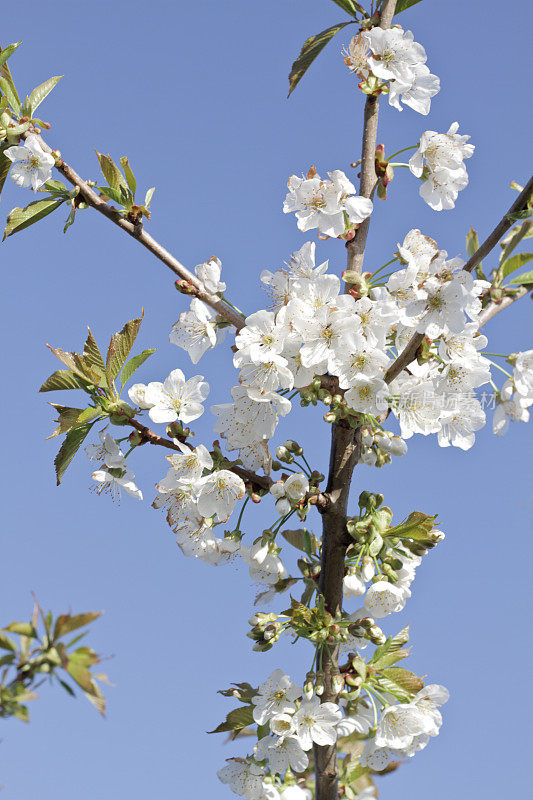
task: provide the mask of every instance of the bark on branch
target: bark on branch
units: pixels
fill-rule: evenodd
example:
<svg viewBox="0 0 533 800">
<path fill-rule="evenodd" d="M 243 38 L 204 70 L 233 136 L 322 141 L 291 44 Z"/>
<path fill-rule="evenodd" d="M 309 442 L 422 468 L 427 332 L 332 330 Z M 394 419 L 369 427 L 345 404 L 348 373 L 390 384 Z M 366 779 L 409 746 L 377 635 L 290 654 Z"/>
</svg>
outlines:
<svg viewBox="0 0 533 800">
<path fill-rule="evenodd" d="M 345 555 L 350 538 L 346 528 L 347 510 L 352 473 L 361 455 L 361 434 L 347 425 L 343 420 L 333 425 L 330 455 L 330 464 L 326 494 L 329 499 L 328 507 L 323 514 L 323 527 L 321 569 L 318 590 L 324 597 L 327 609 L 333 614 L 342 608 Z M 359 195 L 372 198 L 377 180 L 375 170 L 375 152 L 377 141 L 379 97 L 368 96 L 365 105 Z M 316 791 L 314 800 L 338 800 L 338 776 L 337 749 L 336 744 L 331 746 L 314 746 Z M 361 273 L 370 222 L 369 217 L 359 227 L 354 238 L 347 245 L 347 268 Z M 322 697 L 323 702 L 337 700 L 337 693 L 333 686 L 333 676 L 338 670 L 338 649 L 336 646 L 326 658 L 323 666 L 325 691 Z M 385 0 L 382 7 L 380 27 L 386 29 L 390 27 L 395 12 L 396 0 Z"/>
</svg>

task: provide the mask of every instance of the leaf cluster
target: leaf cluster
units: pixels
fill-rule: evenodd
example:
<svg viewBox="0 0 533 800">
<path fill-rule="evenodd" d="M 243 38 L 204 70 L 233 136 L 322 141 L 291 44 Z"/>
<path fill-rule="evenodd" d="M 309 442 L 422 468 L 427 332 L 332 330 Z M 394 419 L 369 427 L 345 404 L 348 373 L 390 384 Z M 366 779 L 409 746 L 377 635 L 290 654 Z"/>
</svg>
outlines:
<svg viewBox="0 0 533 800">
<path fill-rule="evenodd" d="M 51 403 L 58 414 L 58 425 L 49 438 L 65 434 L 65 439 L 54 461 L 58 486 L 73 458 L 96 421 L 107 418 L 115 425 L 126 425 L 136 412 L 129 404 L 120 399 L 122 389 L 138 369 L 156 349 L 147 349 L 127 360 L 140 330 L 144 312 L 139 317 L 129 321 L 111 337 L 105 360 L 90 329 L 82 353 L 69 352 L 49 346 L 50 350 L 66 368 L 57 370 L 49 376 L 40 388 L 40 392 L 72 390 L 82 390 L 88 397 L 88 404 L 83 409 Z M 120 380 L 120 391 L 115 385 Z"/>
<path fill-rule="evenodd" d="M 89 612 L 78 614 L 65 613 L 54 619 L 51 612 L 45 614 L 36 602 L 31 620 L 27 622 L 12 622 L 0 631 L 0 652 L 6 652 L 0 658 L 0 717 L 14 717 L 23 721 L 29 721 L 28 701 L 36 698 L 35 689 L 47 678 L 52 682 L 57 682 L 70 696 L 76 696 L 72 682 L 79 687 L 99 712 L 103 715 L 105 711 L 105 700 L 97 682 L 107 680 L 104 674 L 94 674 L 93 668 L 100 663 L 101 657 L 92 649 L 84 645 L 76 647 L 88 631 L 81 632 L 72 639 L 69 635 L 86 627 L 100 616 L 102 612 Z M 8 633 L 19 637 L 17 642 Z"/>
</svg>

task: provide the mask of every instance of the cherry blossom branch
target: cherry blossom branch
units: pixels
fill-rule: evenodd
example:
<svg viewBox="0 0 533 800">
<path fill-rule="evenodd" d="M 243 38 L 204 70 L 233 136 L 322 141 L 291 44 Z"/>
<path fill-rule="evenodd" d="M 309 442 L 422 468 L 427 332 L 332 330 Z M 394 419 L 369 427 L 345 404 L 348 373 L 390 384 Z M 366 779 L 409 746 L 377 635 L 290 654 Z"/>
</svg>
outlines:
<svg viewBox="0 0 533 800">
<path fill-rule="evenodd" d="M 351 540 L 346 527 L 348 501 L 352 474 L 361 454 L 361 431 L 352 429 L 344 419 L 333 424 L 331 444 L 329 472 L 326 492 L 329 502 L 323 514 L 323 527 L 321 563 L 318 591 L 324 598 L 326 607 L 332 615 L 342 608 L 346 550 Z M 379 96 L 368 96 L 365 104 L 362 147 L 360 195 L 369 198 L 373 195 L 377 180 L 375 169 L 375 154 L 378 126 Z M 316 800 L 338 800 L 338 782 L 339 774 L 336 744 L 324 746 L 314 745 Z M 354 239 L 347 243 L 347 268 L 361 274 L 370 222 L 368 217 L 357 230 Z M 336 701 L 338 693 L 334 684 L 334 678 L 338 670 L 339 647 L 332 646 L 331 655 L 323 666 L 325 691 L 322 696 L 322 702 Z M 396 0 L 384 0 L 381 12 L 380 28 L 386 29 L 390 27 L 395 12 Z"/>
<path fill-rule="evenodd" d="M 533 192 L 533 176 L 528 182 L 518 197 L 490 234 L 466 263 L 463 269 L 470 272 L 486 257 L 515 222 L 512 215 L 523 211 L 527 206 Z M 424 339 L 424 334 L 415 333 L 407 345 L 394 361 L 385 374 L 385 380 L 388 384 L 401 373 L 416 357 L 416 353 Z M 511 304 L 509 302 L 505 307 Z"/>
<path fill-rule="evenodd" d="M 171 450 L 181 452 L 180 448 L 171 440 L 157 434 L 134 418 L 130 418 L 127 423 L 139 432 L 144 441 L 153 445 L 164 447 Z M 271 478 L 267 476 L 261 476 L 251 471 L 237 465 L 231 465 L 226 467 L 244 480 L 244 481 L 258 486 L 264 489 L 269 489 L 273 482 Z"/>
<path fill-rule="evenodd" d="M 379 95 L 369 95 L 365 103 L 361 161 L 360 168 L 360 182 L 359 195 L 368 198 L 372 198 L 377 184 L 377 177 L 375 169 L 375 154 L 377 142 L 379 107 Z M 360 225 L 353 239 L 347 243 L 347 269 L 361 272 L 370 224 L 370 217 L 367 217 Z M 380 28 L 385 29 L 390 28 L 395 12 L 396 0 L 385 0 L 381 13 Z"/>
<path fill-rule="evenodd" d="M 493 301 L 488 304 L 479 315 L 478 320 L 480 328 L 501 311 L 507 308 L 515 302 L 528 294 L 532 289 L 524 286 L 519 288 L 515 294 L 504 297 L 501 301 L 497 302 Z"/>
<path fill-rule="evenodd" d="M 56 167 L 69 183 L 78 188 L 83 201 L 100 213 L 137 241 L 168 267 L 177 276 L 191 286 L 190 293 L 208 305 L 239 331 L 244 325 L 244 317 L 231 306 L 217 296 L 206 292 L 201 281 L 176 258 L 149 234 L 143 229 L 142 224 L 135 224 L 125 219 L 110 205 L 99 196 L 62 158 L 57 162 Z M 53 154 L 53 149 L 39 136 L 40 143 L 44 151 L 49 154 Z M 22 136 L 25 138 L 31 130 Z"/>
</svg>

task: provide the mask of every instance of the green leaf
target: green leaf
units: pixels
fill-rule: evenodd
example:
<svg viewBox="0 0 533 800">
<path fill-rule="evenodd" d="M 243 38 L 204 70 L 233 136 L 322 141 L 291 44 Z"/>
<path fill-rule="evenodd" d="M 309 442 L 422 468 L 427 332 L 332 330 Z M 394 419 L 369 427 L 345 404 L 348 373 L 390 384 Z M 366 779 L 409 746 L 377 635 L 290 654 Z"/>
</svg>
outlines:
<svg viewBox="0 0 533 800">
<path fill-rule="evenodd" d="M 521 274 L 521 275 L 514 278 L 510 281 L 508 285 L 529 285 L 533 284 L 533 271 L 529 271 Z"/>
<path fill-rule="evenodd" d="M 134 199 L 136 191 L 136 180 L 132 170 L 129 164 L 128 158 L 124 155 L 120 160 L 126 179 L 128 186 L 132 193 Z"/>
<path fill-rule="evenodd" d="M 77 353 L 64 351 L 60 348 L 54 348 L 47 344 L 47 346 L 53 354 L 71 371 L 91 384 L 97 384 L 99 380 L 99 376 L 92 370 L 83 356 Z"/>
<path fill-rule="evenodd" d="M 100 186 L 98 188 L 101 193 L 108 198 L 120 205 L 124 205 L 124 200 L 119 190 L 108 186 Z"/>
<path fill-rule="evenodd" d="M 347 25 L 354 24 L 350 21 L 337 24 L 306 40 L 303 45 L 299 56 L 293 64 L 289 76 L 290 89 L 288 96 L 293 92 L 299 82 L 310 66 L 324 48 L 335 35 Z"/>
<path fill-rule="evenodd" d="M 53 76 L 35 88 L 28 97 L 28 108 L 29 116 L 33 117 L 34 112 L 38 107 L 51 92 L 63 76 Z"/>
<path fill-rule="evenodd" d="M 29 712 L 27 707 L 22 705 L 18 705 L 14 708 L 13 715 L 14 717 L 24 722 L 29 722 Z"/>
<path fill-rule="evenodd" d="M 316 537 L 306 529 L 291 530 L 286 530 L 282 532 L 282 536 L 293 546 L 311 556 L 316 552 L 318 543 Z"/>
<path fill-rule="evenodd" d="M 15 207 L 9 214 L 7 218 L 7 223 L 4 232 L 3 241 L 9 236 L 24 229 L 46 217 L 58 208 L 65 201 L 62 199 L 50 198 L 33 202 L 24 208 Z"/>
<path fill-rule="evenodd" d="M 89 421 L 96 421 L 96 419 L 102 417 L 104 413 L 101 408 L 96 408 L 90 407 L 85 409 L 81 409 L 63 406 L 52 403 L 50 405 L 58 411 L 59 417 L 57 421 L 59 425 L 47 439 L 61 435 Z"/>
<path fill-rule="evenodd" d="M 424 688 L 424 681 L 414 673 L 401 667 L 393 667 L 382 670 L 382 674 L 388 679 L 394 682 L 397 686 L 413 695 L 416 694 Z"/>
<path fill-rule="evenodd" d="M 144 206 L 147 208 L 149 208 L 153 195 L 155 191 L 155 187 L 151 187 L 151 188 L 147 190 L 145 197 Z"/>
<path fill-rule="evenodd" d="M 63 233 L 66 233 L 69 228 L 74 224 L 76 215 L 76 207 L 73 205 L 66 220 L 63 230 Z"/>
<path fill-rule="evenodd" d="M 2 629 L 3 630 L 24 636 L 31 638 L 37 638 L 37 632 L 33 624 L 29 623 L 19 622 L 14 622 Z"/>
<path fill-rule="evenodd" d="M 349 771 L 346 779 L 346 783 L 350 784 L 354 782 L 364 775 L 368 773 L 368 767 L 358 764 L 350 771 Z"/>
<path fill-rule="evenodd" d="M 477 231 L 470 227 L 470 229 L 466 236 L 466 249 L 467 253 L 471 258 L 479 248 L 479 240 Z"/>
<path fill-rule="evenodd" d="M 57 678 L 58 681 L 67 693 L 73 697 L 75 697 L 75 693 L 71 687 L 66 682 L 59 678 Z"/>
<path fill-rule="evenodd" d="M 228 713 L 225 721 L 212 731 L 207 732 L 210 733 L 233 732 L 235 733 L 254 723 L 253 716 L 253 709 L 251 705 L 247 705 L 235 709 Z"/>
<path fill-rule="evenodd" d="M 101 354 L 91 330 L 88 327 L 88 336 L 84 346 L 83 355 L 84 359 L 91 369 L 102 378 L 105 378 L 106 368 L 104 360 Z"/>
<path fill-rule="evenodd" d="M 533 259 L 533 253 L 519 253 L 509 258 L 500 265 L 501 274 L 503 279 L 511 273 L 520 268 Z"/>
<path fill-rule="evenodd" d="M 15 643 L 8 637 L 1 633 L 0 634 L 0 648 L 11 651 L 12 652 L 16 652 L 17 650 Z"/>
<path fill-rule="evenodd" d="M 64 441 L 54 461 L 56 471 L 57 485 L 60 485 L 63 476 L 74 456 L 87 436 L 91 428 L 94 423 L 87 423 L 68 432 Z"/>
<path fill-rule="evenodd" d="M 52 438 L 56 436 L 61 435 L 67 432 L 77 425 L 78 420 L 84 411 L 84 409 L 68 407 L 52 403 L 50 404 L 58 413 L 58 426 L 48 438 Z"/>
<path fill-rule="evenodd" d="M 401 650 L 404 645 L 409 641 L 409 626 L 407 626 L 393 637 L 389 637 L 384 644 L 377 647 L 370 662 L 374 667 L 379 668 L 379 664 L 382 658 L 390 653 L 395 653 Z"/>
<path fill-rule="evenodd" d="M 422 0 L 398 0 L 395 11 L 395 15 L 396 15 L 416 4 Z"/>
<path fill-rule="evenodd" d="M 52 193 L 64 194 L 63 193 L 67 192 L 66 186 L 60 181 L 55 179 L 51 179 L 44 184 L 44 188 Z"/>
<path fill-rule="evenodd" d="M 14 664 L 15 658 L 15 654 L 12 653 L 7 655 L 0 657 L 0 667 L 1 667 Z"/>
<path fill-rule="evenodd" d="M 109 155 L 105 155 L 95 151 L 100 164 L 101 169 L 104 176 L 109 185 L 113 189 L 118 190 L 120 186 L 127 188 L 126 182 L 119 169 L 113 160 Z"/>
<path fill-rule="evenodd" d="M 11 44 L 0 50 L 0 65 L 3 65 L 11 55 L 12 55 L 22 42 L 21 41 Z"/>
<path fill-rule="evenodd" d="M 398 525 L 388 529 L 386 533 L 387 536 L 412 539 L 413 540 L 424 540 L 433 528 L 436 517 L 436 515 L 432 516 L 426 514 L 422 512 L 415 511 L 410 514 L 406 520 Z"/>
<path fill-rule="evenodd" d="M 102 612 L 87 612 L 81 614 L 73 615 L 67 614 L 58 616 L 54 628 L 53 639 L 60 638 L 66 634 L 85 626 L 89 624 L 101 616 Z"/>
<path fill-rule="evenodd" d="M 9 146 L 9 142 L 4 142 L 0 147 L 0 198 L 7 177 L 12 164 L 11 160 L 5 156 L 4 152 Z"/>
<path fill-rule="evenodd" d="M 69 370 L 57 370 L 43 383 L 38 392 L 78 389 L 84 390 L 87 384 L 84 380 L 82 380 L 75 374 Z"/>
<path fill-rule="evenodd" d="M 22 108 L 21 104 L 13 84 L 5 76 L 0 76 L 0 90 L 5 97 L 13 111 L 17 114 L 21 114 Z M 7 64 L 1 65 L 7 68 Z"/>
<path fill-rule="evenodd" d="M 383 669 L 387 667 L 391 667 L 398 662 L 406 658 L 410 655 L 410 650 L 399 649 L 389 652 L 381 656 L 377 661 L 373 662 L 373 666 L 379 669 Z"/>
<path fill-rule="evenodd" d="M 146 349 L 139 354 L 131 358 L 124 366 L 120 375 L 120 380 L 122 385 L 126 384 L 135 372 L 156 350 L 155 348 L 153 349 Z"/>
<path fill-rule="evenodd" d="M 511 231 L 512 235 L 502 242 L 500 242 L 503 248 L 499 261 L 500 267 L 510 256 L 512 252 L 517 246 L 523 238 L 528 238 L 533 236 L 533 222 L 526 219 L 516 230 L 516 228 Z"/>
<path fill-rule="evenodd" d="M 367 16 L 362 6 L 354 0 L 333 0 L 334 4 L 335 3 L 355 19 L 358 19 L 358 14 L 361 14 L 363 16 Z"/>
<path fill-rule="evenodd" d="M 4 63 L 0 63 L 0 75 L 7 81 L 10 86 L 13 93 L 17 101 L 18 106 L 21 108 L 20 100 L 12 77 L 6 60 Z"/>
<path fill-rule="evenodd" d="M 138 334 L 144 313 L 143 311 L 141 317 L 132 320 L 126 323 L 123 328 L 112 336 L 108 350 L 106 362 L 106 369 L 109 383 L 115 380 L 126 361 Z"/>
</svg>

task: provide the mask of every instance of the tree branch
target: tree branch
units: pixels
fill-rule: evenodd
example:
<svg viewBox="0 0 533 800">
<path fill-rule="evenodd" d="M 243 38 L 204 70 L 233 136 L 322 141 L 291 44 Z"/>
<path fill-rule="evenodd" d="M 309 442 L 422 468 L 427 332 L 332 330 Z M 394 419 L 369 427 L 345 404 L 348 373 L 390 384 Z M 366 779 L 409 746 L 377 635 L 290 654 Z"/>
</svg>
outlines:
<svg viewBox="0 0 533 800">
<path fill-rule="evenodd" d="M 163 437 L 154 432 L 134 418 L 130 418 L 127 423 L 139 432 L 145 441 L 153 445 L 161 446 L 174 451 L 181 452 L 180 448 L 171 440 Z M 236 465 L 228 465 L 228 469 L 240 477 L 246 482 L 256 485 L 263 489 L 269 489 L 273 482 L 271 478 L 267 476 L 261 476 L 243 467 Z"/>
<path fill-rule="evenodd" d="M 215 295 L 210 294 L 205 290 L 201 281 L 139 225 L 135 225 L 121 216 L 118 211 L 106 202 L 64 161 L 60 161 L 56 167 L 68 182 L 79 189 L 79 193 L 85 202 L 138 242 L 162 262 L 176 275 L 181 279 L 192 285 L 193 289 L 191 293 L 209 306 L 239 330 L 245 325 L 244 317 L 227 303 Z M 39 136 L 40 143 L 44 151 L 50 154 L 53 152 L 49 145 Z M 31 130 L 22 135 L 24 139 Z"/>
<path fill-rule="evenodd" d="M 494 229 L 464 266 L 465 271 L 471 272 L 496 245 L 507 231 L 511 228 L 515 221 L 509 218 L 510 215 L 520 212 L 526 208 L 533 191 L 533 176 L 518 197 Z M 390 383 L 395 378 L 415 359 L 417 351 L 424 339 L 424 334 L 415 333 L 407 345 L 394 361 L 385 374 L 385 382 Z"/>
<path fill-rule="evenodd" d="M 329 475 L 326 491 L 329 501 L 323 515 L 323 530 L 320 574 L 318 592 L 324 596 L 326 608 L 333 614 L 342 608 L 346 548 L 351 541 L 346 526 L 347 510 L 352 473 L 361 456 L 361 432 L 348 426 L 345 420 L 333 424 L 330 457 Z M 365 104 L 362 147 L 361 174 L 359 192 L 361 196 L 371 198 L 376 187 L 375 158 L 378 125 L 379 97 L 368 96 Z M 337 745 L 328 746 L 314 746 L 316 785 L 315 800 L 338 800 L 338 780 Z M 347 243 L 347 268 L 361 273 L 370 223 L 369 217 L 359 227 L 353 239 Z M 334 647 L 324 666 L 324 680 L 325 690 L 321 698 L 322 702 L 335 701 L 338 695 L 333 683 L 333 677 L 338 671 L 338 647 Z M 395 12 L 396 0 L 384 0 L 381 16 L 380 27 L 386 29 L 390 27 Z"/>
<path fill-rule="evenodd" d="M 361 161 L 359 194 L 363 197 L 372 198 L 377 184 L 377 177 L 375 169 L 375 154 L 377 142 L 379 107 L 379 96 L 369 95 L 365 103 Z M 353 239 L 347 243 L 347 269 L 361 272 L 370 224 L 370 216 L 360 224 Z M 381 14 L 380 28 L 385 29 L 390 27 L 394 16 L 396 0 L 385 0 Z"/>
<path fill-rule="evenodd" d="M 524 286 L 519 288 L 515 294 L 506 296 L 499 302 L 490 302 L 482 311 L 478 318 L 480 328 L 484 325 L 501 311 L 509 307 L 515 302 L 525 296 L 532 290 Z"/>
</svg>

